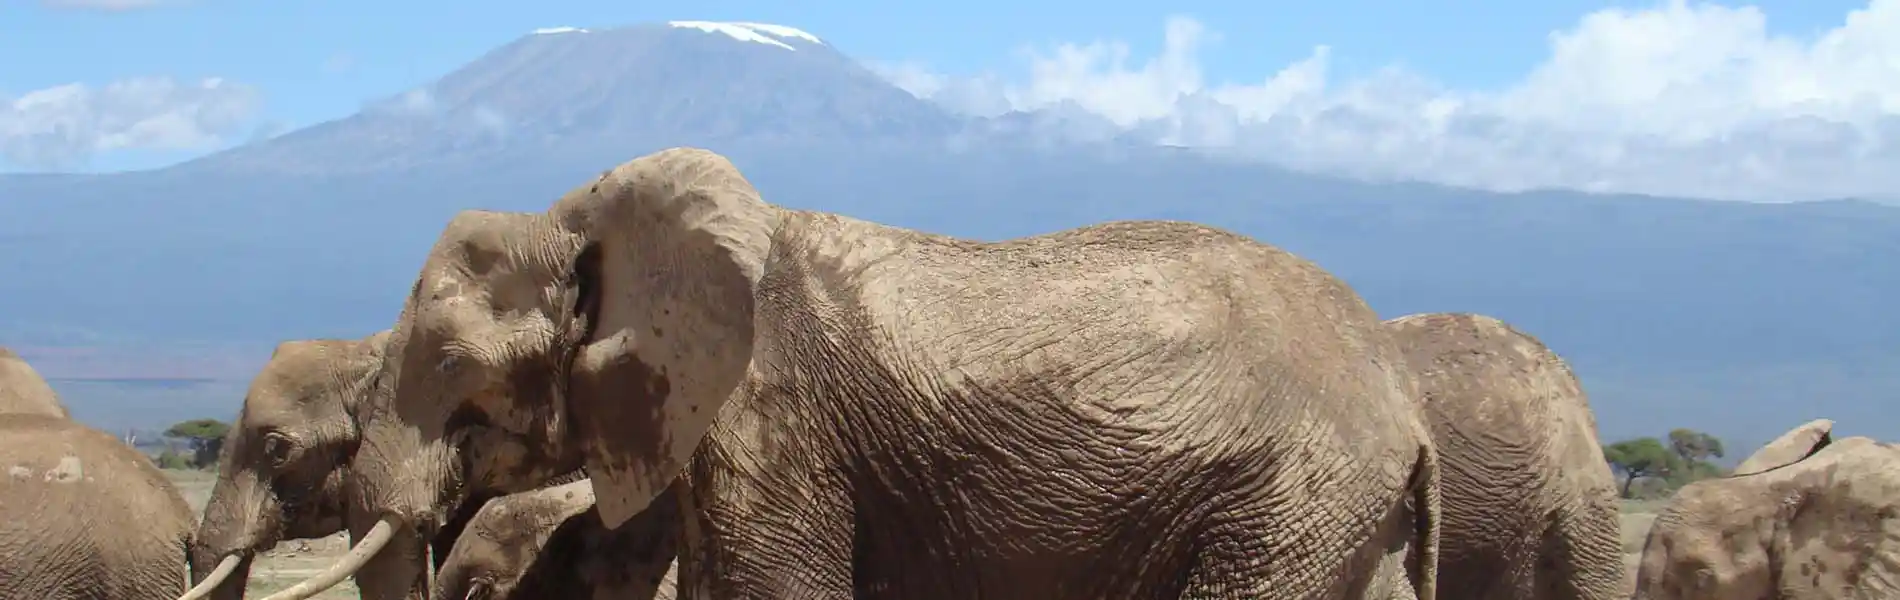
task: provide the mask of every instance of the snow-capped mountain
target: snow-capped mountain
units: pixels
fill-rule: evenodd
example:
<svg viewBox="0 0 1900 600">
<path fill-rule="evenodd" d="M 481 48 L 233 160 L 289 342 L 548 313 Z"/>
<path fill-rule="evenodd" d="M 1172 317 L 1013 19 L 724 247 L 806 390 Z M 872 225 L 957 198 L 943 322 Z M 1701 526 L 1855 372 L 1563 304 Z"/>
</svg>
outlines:
<svg viewBox="0 0 1900 600">
<path fill-rule="evenodd" d="M 186 168 L 330 173 L 408 169 L 436 163 L 492 159 L 511 153 L 602 146 L 624 156 L 629 145 L 645 148 L 684 144 L 714 145 L 835 142 L 897 144 L 934 143 L 966 129 L 966 121 L 891 85 L 814 35 L 789 26 L 742 22 L 675 21 L 604 29 L 561 27 L 539 29 L 511 42 L 434 81 L 376 103 L 360 113 L 202 159 Z"/>
</svg>

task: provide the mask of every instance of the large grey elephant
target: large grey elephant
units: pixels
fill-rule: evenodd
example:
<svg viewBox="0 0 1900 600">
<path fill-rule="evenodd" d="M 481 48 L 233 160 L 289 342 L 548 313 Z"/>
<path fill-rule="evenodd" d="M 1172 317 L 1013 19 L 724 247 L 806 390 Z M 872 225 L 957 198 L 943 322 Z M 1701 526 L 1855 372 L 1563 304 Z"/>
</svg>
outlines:
<svg viewBox="0 0 1900 600">
<path fill-rule="evenodd" d="M 192 546 L 193 588 L 183 599 L 242 600 L 254 557 L 286 539 L 321 538 L 345 529 L 345 473 L 360 441 L 353 414 L 365 379 L 380 366 L 389 330 L 359 339 L 324 339 L 289 341 L 278 345 L 247 391 L 240 413 L 223 447 L 218 480 L 207 503 Z M 463 526 L 486 499 L 499 493 L 477 491 L 431 539 L 431 553 L 439 567 Z"/>
<path fill-rule="evenodd" d="M 1616 482 L 1605 461 L 1587 396 L 1566 362 L 1535 338 L 1493 317 L 1471 314 L 1433 313 L 1403 316 L 1386 322 L 1414 371 L 1442 464 L 1441 503 L 1443 513 L 1438 586 L 1441 597 L 1475 600 L 1605 600 L 1622 595 L 1624 576 Z"/>
<path fill-rule="evenodd" d="M 1797 438 L 1814 433 L 1815 445 L 1805 450 L 1775 443 L 1763 449 L 1782 458 L 1759 461 L 1765 470 L 1693 483 L 1679 490 L 1653 522 L 1640 559 L 1634 598 L 1641 600 L 1861 600 L 1900 598 L 1900 448 L 1863 437 L 1834 438 L 1810 425 L 1791 433 Z"/>
<path fill-rule="evenodd" d="M 152 461 L 115 436 L 65 418 L 40 414 L 0 414 L 0 517 L 0 598 L 44 600 L 169 600 L 185 590 L 186 547 L 192 528 L 192 515 L 184 499 Z"/>
<path fill-rule="evenodd" d="M 349 558 L 275 598 L 303 598 L 354 573 L 366 600 L 401 595 L 423 569 L 414 550 L 469 480 L 522 490 L 547 473 L 586 465 L 603 523 L 615 528 L 655 502 L 678 502 L 682 516 L 680 594 L 685 597 L 918 598 L 1433 597 L 1437 539 L 1437 458 L 1401 356 L 1373 312 L 1350 288 L 1309 261 L 1234 233 L 1184 222 L 1120 221 L 990 244 L 769 205 L 725 158 L 701 149 L 670 149 L 632 160 L 565 194 L 546 215 L 466 211 L 454 217 L 433 247 L 393 332 L 386 361 L 363 408 L 363 445 L 350 476 L 362 493 L 363 530 Z M 692 485 L 666 493 L 682 472 Z"/>
<path fill-rule="evenodd" d="M 581 481 L 490 499 L 470 523 L 435 577 L 433 598 L 440 600 L 528 600 L 546 598 L 585 600 L 672 600 L 675 596 L 677 563 L 674 559 L 679 528 L 677 504 L 657 503 L 617 529 L 609 529 L 599 520 L 590 481 Z"/>
<path fill-rule="evenodd" d="M 11 349 L 0 346 L 0 414 L 36 414 L 69 419 L 68 412 L 49 385 L 35 369 Z"/>
</svg>

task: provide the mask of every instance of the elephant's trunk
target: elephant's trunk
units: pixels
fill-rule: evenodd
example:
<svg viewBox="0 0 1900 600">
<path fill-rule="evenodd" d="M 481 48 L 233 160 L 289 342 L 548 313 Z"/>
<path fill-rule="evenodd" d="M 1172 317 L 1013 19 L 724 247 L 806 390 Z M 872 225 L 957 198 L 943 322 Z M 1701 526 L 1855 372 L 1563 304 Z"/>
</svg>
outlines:
<svg viewBox="0 0 1900 600">
<path fill-rule="evenodd" d="M 225 555 L 210 572 L 204 572 L 198 561 L 193 560 L 193 580 L 197 583 L 178 600 L 242 600 L 249 574 L 252 558 L 250 553 Z"/>
<path fill-rule="evenodd" d="M 330 567 L 306 580 L 268 597 L 264 600 L 304 600 L 327 590 L 353 575 L 367 564 L 393 540 L 403 526 L 392 518 L 386 517 L 377 521 L 367 533 L 363 535 L 347 554 Z"/>
<path fill-rule="evenodd" d="M 242 474 L 225 473 L 215 485 L 188 552 L 192 578 L 197 583 L 183 599 L 240 600 L 244 597 L 253 555 L 261 549 L 275 543 L 280 525 L 278 507 L 273 496 L 259 486 L 255 479 Z"/>
</svg>

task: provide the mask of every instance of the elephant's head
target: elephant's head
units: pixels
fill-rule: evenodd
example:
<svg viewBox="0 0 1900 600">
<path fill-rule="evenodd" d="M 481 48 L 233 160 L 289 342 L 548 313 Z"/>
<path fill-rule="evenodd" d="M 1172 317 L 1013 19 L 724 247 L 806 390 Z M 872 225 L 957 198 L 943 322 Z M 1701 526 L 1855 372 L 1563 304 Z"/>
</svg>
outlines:
<svg viewBox="0 0 1900 600">
<path fill-rule="evenodd" d="M 70 416 L 56 394 L 36 370 L 9 348 L 0 347 L 0 414 L 32 414 L 66 418 Z"/>
<path fill-rule="evenodd" d="M 576 548 L 549 548 L 552 537 L 573 518 L 594 508 L 594 495 L 590 483 L 584 480 L 548 488 L 493 498 L 482 507 L 437 573 L 432 598 L 457 600 L 472 599 L 503 599 L 519 597 L 581 597 L 582 579 L 574 574 L 572 565 L 583 559 Z M 571 543 L 555 543 L 559 546 L 575 546 Z"/>
<path fill-rule="evenodd" d="M 1866 575 L 1884 520 L 1900 508 L 1900 499 L 1890 496 L 1900 457 L 1893 448 L 1859 436 L 1825 442 L 1825 436 L 1811 449 L 1796 449 L 1790 463 L 1763 471 L 1697 482 L 1680 489 L 1652 524 L 1639 562 L 1635 598 L 1642 600 L 1797 598 L 1832 598 L 1854 584 L 1855 573 Z"/>
<path fill-rule="evenodd" d="M 726 159 L 703 149 L 669 149 L 628 162 L 565 194 L 546 215 L 466 211 L 453 218 L 432 248 L 393 332 L 382 371 L 374 378 L 360 416 L 364 443 L 349 475 L 360 493 L 361 520 L 377 525 L 362 533 L 350 557 L 280 597 L 304 598 L 354 573 L 365 598 L 384 599 L 411 592 L 421 575 L 414 540 L 434 528 L 473 483 L 508 492 L 529 489 L 552 474 L 583 466 L 597 493 L 599 515 L 613 528 L 640 511 L 676 477 L 749 367 L 752 356 L 755 293 L 782 212 L 762 202 L 754 189 Z"/>
<path fill-rule="evenodd" d="M 185 597 L 242 598 L 252 557 L 285 539 L 322 537 L 343 529 L 343 470 L 360 440 L 349 412 L 361 394 L 360 385 L 380 364 L 387 331 L 359 340 L 310 340 L 281 343 L 250 385 L 239 416 L 223 446 L 218 476 L 190 552 L 195 589 Z"/>
<path fill-rule="evenodd" d="M 595 508 L 595 497 L 590 483 L 585 480 L 501 497 L 489 501 L 472 520 L 437 573 L 432 598 L 444 600 L 503 600 L 515 598 L 617 598 L 648 600 L 669 600 L 676 597 L 677 543 L 681 528 L 679 502 L 656 501 L 633 519 L 612 530 L 603 526 Z M 671 493 L 679 493 L 685 480 L 675 479 Z"/>
</svg>

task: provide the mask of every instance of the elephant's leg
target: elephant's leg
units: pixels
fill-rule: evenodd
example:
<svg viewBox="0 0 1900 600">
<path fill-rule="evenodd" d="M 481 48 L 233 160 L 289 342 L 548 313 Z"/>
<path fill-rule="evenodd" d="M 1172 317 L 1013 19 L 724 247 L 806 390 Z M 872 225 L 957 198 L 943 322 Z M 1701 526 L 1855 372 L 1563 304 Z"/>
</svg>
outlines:
<svg viewBox="0 0 1900 600">
<path fill-rule="evenodd" d="M 1556 600 L 1604 600 L 1627 596 L 1623 590 L 1626 567 L 1621 549 L 1620 520 L 1614 499 L 1605 498 L 1557 511 L 1545 536 L 1535 573 L 1540 597 Z"/>
</svg>

